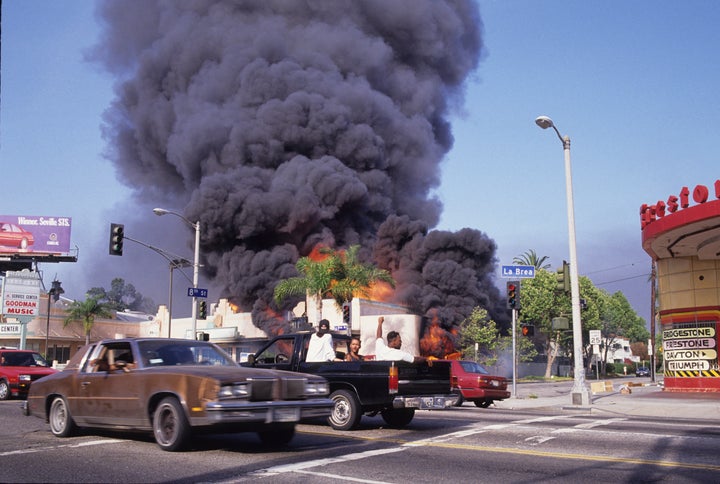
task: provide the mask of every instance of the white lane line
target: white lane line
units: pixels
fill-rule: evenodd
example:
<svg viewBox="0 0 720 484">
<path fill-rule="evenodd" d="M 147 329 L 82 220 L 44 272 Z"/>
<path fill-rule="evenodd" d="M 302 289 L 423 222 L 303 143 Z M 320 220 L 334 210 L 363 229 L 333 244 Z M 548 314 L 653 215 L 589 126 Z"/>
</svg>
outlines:
<svg viewBox="0 0 720 484">
<path fill-rule="evenodd" d="M 576 425 L 575 428 L 584 429 L 589 429 L 597 427 L 604 426 L 617 422 L 620 422 L 628 420 L 627 418 L 613 418 L 605 420 L 598 420 L 591 422 L 583 424 Z"/>
<path fill-rule="evenodd" d="M 35 453 L 47 451 L 54 451 L 60 449 L 77 448 L 98 445 L 111 444 L 123 442 L 123 440 L 111 439 L 105 439 L 103 440 L 99 440 L 76 443 L 77 444 L 66 444 L 55 446 L 22 449 L 0 453 L 0 457 L 3 456 L 18 455 Z"/>
<path fill-rule="evenodd" d="M 302 470 L 296 470 L 295 473 L 305 474 L 314 476 L 331 478 L 340 481 L 344 482 L 348 481 L 353 482 L 358 482 L 370 484 L 393 484 L 389 482 L 373 480 L 363 479 L 356 478 L 345 475 L 341 475 L 328 473 L 308 471 Z"/>
<path fill-rule="evenodd" d="M 276 466 L 258 470 L 248 474 L 250 477 L 263 477 L 272 476 L 284 473 L 303 471 L 309 468 L 350 461 L 363 459 L 385 454 L 403 451 L 409 447 L 398 447 L 396 448 L 386 448 L 345 455 L 336 457 L 319 459 Z"/>
</svg>

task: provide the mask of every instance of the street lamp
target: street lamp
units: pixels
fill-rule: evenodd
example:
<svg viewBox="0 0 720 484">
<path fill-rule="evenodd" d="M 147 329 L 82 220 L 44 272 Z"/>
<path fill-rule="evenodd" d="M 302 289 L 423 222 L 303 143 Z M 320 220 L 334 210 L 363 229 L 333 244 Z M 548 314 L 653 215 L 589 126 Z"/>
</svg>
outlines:
<svg viewBox="0 0 720 484">
<path fill-rule="evenodd" d="M 170 214 L 177 216 L 195 230 L 194 260 L 193 263 L 193 288 L 197 289 L 199 276 L 199 256 L 200 234 L 200 221 L 193 223 L 182 215 L 176 212 L 160 208 L 154 208 L 153 211 L 156 215 L 160 216 Z M 196 339 L 197 321 L 197 300 L 196 296 L 192 296 L 192 338 Z"/>
<path fill-rule="evenodd" d="M 59 300 L 60 295 L 65 292 L 61 285 L 61 281 L 54 280 L 52 283 L 51 288 L 48 292 L 47 315 L 46 329 L 45 354 L 46 359 L 49 359 L 49 331 L 50 321 L 51 303 L 51 299 L 56 302 Z"/>
<path fill-rule="evenodd" d="M 172 310 L 173 280 L 173 272 L 175 268 L 181 269 L 184 267 L 188 267 L 193 265 L 187 260 L 183 258 L 181 259 L 174 259 L 170 260 L 169 264 L 170 276 L 169 281 L 169 285 L 168 314 L 168 338 L 172 337 L 171 336 Z"/>
<path fill-rule="evenodd" d="M 570 260 L 570 280 L 573 332 L 574 380 L 571 396 L 573 405 L 586 405 L 590 404 L 588 391 L 585 384 L 582 348 L 582 335 L 580 301 L 577 258 L 575 231 L 574 209 L 570 152 L 570 140 L 568 136 L 563 137 L 555 126 L 551 118 L 544 116 L 540 116 L 534 121 L 541 129 L 553 128 L 563 145 L 564 153 L 569 240 Z"/>
</svg>

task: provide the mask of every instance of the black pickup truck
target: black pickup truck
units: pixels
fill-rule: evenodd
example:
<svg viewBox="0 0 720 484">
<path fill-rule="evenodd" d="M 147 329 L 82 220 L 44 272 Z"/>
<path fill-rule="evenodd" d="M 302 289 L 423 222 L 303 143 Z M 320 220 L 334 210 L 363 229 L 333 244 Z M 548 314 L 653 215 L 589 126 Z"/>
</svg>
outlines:
<svg viewBox="0 0 720 484">
<path fill-rule="evenodd" d="M 443 361 L 431 361 L 427 363 L 413 363 L 369 360 L 356 362 L 342 361 L 348 350 L 349 336 L 341 334 L 332 334 L 338 360 L 327 362 L 306 362 L 305 358 L 312 331 L 276 336 L 242 365 L 248 366 L 279 369 L 318 375 L 324 377 L 330 384 L 331 397 L 335 405 L 328 422 L 335 430 L 350 430 L 358 425 L 363 414 L 373 416 L 379 413 L 389 426 L 399 428 L 406 426 L 412 421 L 416 409 L 443 409 L 452 407 L 459 397 L 451 391 L 450 363 Z"/>
</svg>

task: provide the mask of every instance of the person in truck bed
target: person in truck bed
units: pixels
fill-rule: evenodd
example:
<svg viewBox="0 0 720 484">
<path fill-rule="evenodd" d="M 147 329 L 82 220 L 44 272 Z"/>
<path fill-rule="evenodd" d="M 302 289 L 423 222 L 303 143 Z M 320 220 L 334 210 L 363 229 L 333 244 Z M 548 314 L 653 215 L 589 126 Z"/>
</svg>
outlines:
<svg viewBox="0 0 720 484">
<path fill-rule="evenodd" d="M 309 362 L 314 362 L 333 361 L 336 357 L 332 337 L 332 336 L 329 332 L 329 321 L 326 319 L 322 319 L 319 323 L 317 332 L 311 335 L 307 352 L 306 361 Z"/>
<path fill-rule="evenodd" d="M 378 324 L 376 334 L 375 359 L 389 361 L 405 361 L 411 363 L 427 362 L 427 358 L 420 356 L 414 356 L 408 352 L 401 350 L 402 340 L 400 334 L 395 331 L 390 331 L 387 335 L 387 345 L 382 337 L 384 317 L 380 316 L 378 319 Z"/>
<path fill-rule="evenodd" d="M 353 336 L 350 341 L 349 346 L 349 353 L 344 357 L 345 361 L 363 361 L 364 357 L 358 353 L 361 347 L 361 342 L 359 337 Z"/>
</svg>

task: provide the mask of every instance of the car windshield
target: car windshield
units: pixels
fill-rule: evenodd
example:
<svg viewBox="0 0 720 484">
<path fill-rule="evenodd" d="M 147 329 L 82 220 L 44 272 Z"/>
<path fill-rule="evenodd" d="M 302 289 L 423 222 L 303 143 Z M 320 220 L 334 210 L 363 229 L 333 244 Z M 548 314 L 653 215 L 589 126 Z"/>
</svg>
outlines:
<svg viewBox="0 0 720 484">
<path fill-rule="evenodd" d="M 145 367 L 187 365 L 238 366 L 224 351 L 213 344 L 189 340 L 183 341 L 154 340 L 156 341 L 139 341 L 139 348 Z"/>
<path fill-rule="evenodd" d="M 460 364 L 465 372 L 470 373 L 485 374 L 489 374 L 489 372 L 476 362 L 470 361 L 461 361 Z"/>
<path fill-rule="evenodd" d="M 11 366 L 32 367 L 30 366 L 46 367 L 50 366 L 44 358 L 39 353 L 29 352 L 7 352 L 2 354 L 2 365 L 7 366 Z"/>
</svg>

